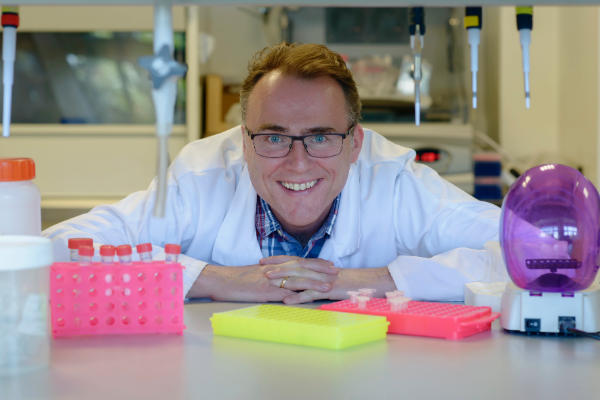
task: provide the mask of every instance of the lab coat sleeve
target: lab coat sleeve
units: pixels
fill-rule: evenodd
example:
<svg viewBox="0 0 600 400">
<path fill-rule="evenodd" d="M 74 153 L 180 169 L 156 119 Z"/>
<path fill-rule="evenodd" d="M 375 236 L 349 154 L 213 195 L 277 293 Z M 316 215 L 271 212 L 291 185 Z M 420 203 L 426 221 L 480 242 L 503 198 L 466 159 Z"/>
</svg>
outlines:
<svg viewBox="0 0 600 400">
<path fill-rule="evenodd" d="M 396 207 L 394 215 L 398 256 L 388 267 L 397 288 L 406 292 L 409 297 L 422 300 L 449 301 L 462 301 L 464 297 L 464 283 L 481 280 L 484 270 L 484 246 L 486 241 L 498 241 L 500 209 L 489 203 L 478 201 L 442 178 L 431 168 L 410 162 L 399 175 L 396 181 L 394 199 Z"/>
<path fill-rule="evenodd" d="M 90 212 L 58 224 L 44 231 L 41 235 L 52 239 L 55 261 L 60 262 L 69 261 L 69 252 L 67 244 L 69 238 L 83 237 L 92 238 L 96 249 L 95 261 L 99 261 L 99 247 L 104 244 L 117 245 L 128 244 L 135 245 L 149 242 L 153 244 L 153 259 L 164 260 L 164 244 L 169 243 L 181 244 L 182 251 L 179 260 L 185 268 L 183 274 L 183 292 L 185 296 L 207 263 L 185 255 L 189 248 L 197 229 L 198 207 L 191 203 L 191 199 L 199 199 L 192 192 L 203 184 L 210 185 L 213 178 L 210 174 L 205 177 L 194 177 L 195 183 L 185 181 L 193 178 L 188 175 L 175 179 L 171 167 L 168 174 L 168 186 L 166 214 L 164 218 L 154 218 L 152 215 L 157 191 L 156 178 L 151 184 L 148 190 L 134 193 L 115 204 L 98 206 Z M 134 248 L 133 260 L 138 259 Z"/>
</svg>

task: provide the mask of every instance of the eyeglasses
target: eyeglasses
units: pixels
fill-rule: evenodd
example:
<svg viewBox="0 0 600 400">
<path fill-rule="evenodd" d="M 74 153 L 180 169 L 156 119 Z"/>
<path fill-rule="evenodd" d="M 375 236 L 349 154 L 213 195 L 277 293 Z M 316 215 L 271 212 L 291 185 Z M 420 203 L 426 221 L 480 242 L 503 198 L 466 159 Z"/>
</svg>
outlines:
<svg viewBox="0 0 600 400">
<path fill-rule="evenodd" d="M 252 134 L 245 125 L 244 127 L 254 144 L 255 151 L 259 156 L 269 158 L 281 158 L 287 156 L 291 150 L 295 141 L 297 140 L 302 142 L 307 153 L 311 156 L 317 158 L 327 158 L 336 156 L 340 154 L 343 148 L 343 139 L 349 136 L 354 126 L 350 127 L 347 133 L 332 133 L 314 134 L 302 136 L 294 136 L 271 133 L 264 133 Z"/>
</svg>

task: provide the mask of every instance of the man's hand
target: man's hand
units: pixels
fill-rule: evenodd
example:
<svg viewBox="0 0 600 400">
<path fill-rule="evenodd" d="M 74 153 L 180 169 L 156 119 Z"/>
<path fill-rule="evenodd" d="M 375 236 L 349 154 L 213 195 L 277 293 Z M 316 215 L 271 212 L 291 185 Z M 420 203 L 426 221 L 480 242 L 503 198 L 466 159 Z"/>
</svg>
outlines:
<svg viewBox="0 0 600 400">
<path fill-rule="evenodd" d="M 262 302 L 283 301 L 283 299 L 295 293 L 293 290 L 301 291 L 308 290 L 319 292 L 326 292 L 331 290 L 331 284 L 324 281 L 321 275 L 326 276 L 328 272 L 336 274 L 337 270 L 331 262 L 321 260 L 316 265 L 310 264 L 311 269 L 304 269 L 308 273 L 303 276 L 286 281 L 285 288 L 280 288 L 282 279 L 277 278 L 271 279 L 267 276 L 268 272 L 285 264 L 285 260 L 280 260 L 280 265 L 269 264 L 234 267 L 207 265 L 202 272 L 188 293 L 189 298 L 204 298 L 208 297 L 214 300 L 227 301 Z M 263 260 L 269 260 L 276 257 L 271 257 Z"/>
<path fill-rule="evenodd" d="M 273 286 L 279 287 L 284 277 L 289 277 L 284 287 L 299 291 L 283 298 L 285 304 L 297 304 L 309 302 L 316 300 L 340 300 L 348 298 L 347 291 L 356 290 L 360 288 L 376 288 L 375 297 L 383 297 L 385 292 L 397 290 L 387 267 L 377 268 L 349 269 L 339 269 L 334 267 L 332 262 L 321 259 L 303 259 L 299 257 L 281 256 L 275 256 L 259 260 L 262 265 L 272 264 L 272 270 L 266 273 Z M 332 285 L 331 290 L 325 291 L 320 290 L 293 288 L 287 284 L 291 282 L 303 282 L 304 279 L 324 282 Z"/>
<path fill-rule="evenodd" d="M 284 279 L 287 277 L 284 287 L 293 291 L 312 290 L 319 292 L 327 292 L 331 289 L 331 285 L 337 278 L 338 268 L 334 267 L 333 262 L 321 259 L 305 259 L 300 257 L 288 256 L 273 256 L 259 260 L 261 265 L 269 266 L 270 268 L 266 275 L 274 286 L 280 287 Z"/>
</svg>

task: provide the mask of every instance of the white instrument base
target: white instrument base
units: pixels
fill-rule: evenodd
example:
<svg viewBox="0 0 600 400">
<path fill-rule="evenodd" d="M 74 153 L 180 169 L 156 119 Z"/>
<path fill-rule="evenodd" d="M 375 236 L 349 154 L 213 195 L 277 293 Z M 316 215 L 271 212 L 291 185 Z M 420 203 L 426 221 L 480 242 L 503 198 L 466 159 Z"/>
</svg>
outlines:
<svg viewBox="0 0 600 400">
<path fill-rule="evenodd" d="M 595 283 L 585 290 L 569 293 L 535 292 L 519 288 L 510 281 L 502 295 L 500 324 L 505 330 L 533 333 L 565 333 L 567 326 L 590 333 L 600 332 L 600 285 Z"/>
</svg>

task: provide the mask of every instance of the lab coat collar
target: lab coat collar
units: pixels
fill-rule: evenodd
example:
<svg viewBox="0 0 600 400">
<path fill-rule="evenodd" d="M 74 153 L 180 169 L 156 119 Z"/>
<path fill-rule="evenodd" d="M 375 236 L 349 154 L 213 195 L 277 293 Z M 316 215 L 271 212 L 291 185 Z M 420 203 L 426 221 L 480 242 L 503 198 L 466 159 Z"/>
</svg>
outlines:
<svg viewBox="0 0 600 400">
<path fill-rule="evenodd" d="M 242 172 L 234 197 L 217 235 L 212 254 L 213 261 L 221 265 L 236 266 L 252 265 L 258 263 L 259 259 L 263 257 L 256 235 L 255 217 L 257 194 L 251 183 L 246 165 Z M 340 258 L 352 254 L 358 250 L 360 242 L 360 183 L 356 165 L 352 164 L 350 169 L 347 182 L 342 192 L 338 214 L 331 237 L 326 240 L 319 256 L 321 258 L 333 261 L 337 267 L 343 267 Z"/>
</svg>

